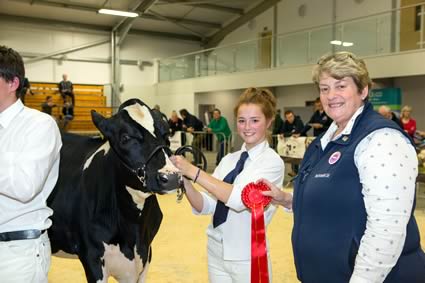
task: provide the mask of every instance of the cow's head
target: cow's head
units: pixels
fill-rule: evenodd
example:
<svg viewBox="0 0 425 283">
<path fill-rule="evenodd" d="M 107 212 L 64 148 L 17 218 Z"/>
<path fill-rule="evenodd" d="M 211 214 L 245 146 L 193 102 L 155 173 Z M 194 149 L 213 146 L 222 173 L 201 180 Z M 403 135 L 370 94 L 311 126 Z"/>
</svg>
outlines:
<svg viewBox="0 0 425 283">
<path fill-rule="evenodd" d="M 130 99 L 121 105 L 117 113 L 109 118 L 105 118 L 97 112 L 92 111 L 92 118 L 95 125 L 109 142 L 111 147 L 119 159 L 119 162 L 123 165 L 133 178 L 126 179 L 126 184 L 134 188 L 145 192 L 162 193 L 166 193 L 174 190 L 178 188 L 180 180 L 177 168 L 174 167 L 167 156 L 169 143 L 168 138 L 169 130 L 167 122 L 159 111 L 153 110 L 141 101 L 137 99 Z"/>
</svg>

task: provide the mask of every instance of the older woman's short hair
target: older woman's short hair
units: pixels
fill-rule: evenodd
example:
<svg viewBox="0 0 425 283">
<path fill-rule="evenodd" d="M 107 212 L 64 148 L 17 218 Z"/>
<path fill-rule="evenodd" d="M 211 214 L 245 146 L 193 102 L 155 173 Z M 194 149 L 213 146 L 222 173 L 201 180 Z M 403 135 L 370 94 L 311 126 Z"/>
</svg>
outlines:
<svg viewBox="0 0 425 283">
<path fill-rule="evenodd" d="M 359 92 L 363 91 L 363 90 L 367 85 L 370 91 L 372 84 L 365 62 L 361 59 L 356 57 L 353 53 L 347 52 L 338 52 L 334 54 L 326 55 L 321 57 L 316 65 L 313 70 L 313 81 L 318 88 L 319 86 L 320 78 L 324 73 L 334 78 L 339 80 L 347 77 L 351 77 L 356 85 Z"/>
</svg>

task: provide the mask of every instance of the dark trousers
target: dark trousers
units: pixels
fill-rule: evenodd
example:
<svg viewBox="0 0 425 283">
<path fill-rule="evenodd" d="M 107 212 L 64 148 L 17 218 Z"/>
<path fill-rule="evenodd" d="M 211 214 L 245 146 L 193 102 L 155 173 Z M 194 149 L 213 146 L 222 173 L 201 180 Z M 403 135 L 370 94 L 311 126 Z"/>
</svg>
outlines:
<svg viewBox="0 0 425 283">
<path fill-rule="evenodd" d="M 62 92 L 61 95 L 64 102 L 65 104 L 66 100 L 66 96 L 67 96 L 71 97 L 72 103 L 72 105 L 75 105 L 75 97 L 73 92 Z"/>
</svg>

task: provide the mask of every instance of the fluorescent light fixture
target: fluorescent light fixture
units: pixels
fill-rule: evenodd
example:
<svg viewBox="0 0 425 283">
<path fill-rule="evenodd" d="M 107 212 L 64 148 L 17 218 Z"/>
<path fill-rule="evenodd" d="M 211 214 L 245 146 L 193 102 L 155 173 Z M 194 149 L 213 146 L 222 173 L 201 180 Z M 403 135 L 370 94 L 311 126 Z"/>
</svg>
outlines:
<svg viewBox="0 0 425 283">
<path fill-rule="evenodd" d="M 102 9 L 98 10 L 98 13 L 103 14 L 114 15 L 118 16 L 131 17 L 138 17 L 139 15 L 138 13 L 132 12 L 123 11 L 117 10 L 105 9 Z"/>
<path fill-rule="evenodd" d="M 352 46 L 355 44 L 351 42 L 343 42 L 342 45 L 346 47 Z"/>
<path fill-rule="evenodd" d="M 342 41 L 336 40 L 332 40 L 331 42 L 330 40 L 330 44 L 337 45 L 341 45 L 342 43 Z"/>
</svg>

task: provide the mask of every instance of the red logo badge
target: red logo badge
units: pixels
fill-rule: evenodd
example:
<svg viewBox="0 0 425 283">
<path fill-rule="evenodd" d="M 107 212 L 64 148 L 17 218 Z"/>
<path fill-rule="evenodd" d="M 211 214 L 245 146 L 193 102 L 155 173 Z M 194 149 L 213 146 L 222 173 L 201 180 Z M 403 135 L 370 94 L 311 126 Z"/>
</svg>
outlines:
<svg viewBox="0 0 425 283">
<path fill-rule="evenodd" d="M 337 151 L 338 152 L 334 152 L 330 157 L 328 161 L 329 163 L 329 164 L 333 165 L 334 164 L 339 160 L 341 156 L 341 152 Z"/>
</svg>

